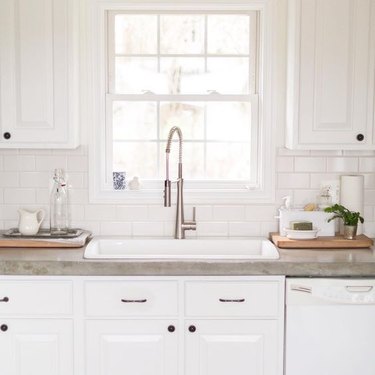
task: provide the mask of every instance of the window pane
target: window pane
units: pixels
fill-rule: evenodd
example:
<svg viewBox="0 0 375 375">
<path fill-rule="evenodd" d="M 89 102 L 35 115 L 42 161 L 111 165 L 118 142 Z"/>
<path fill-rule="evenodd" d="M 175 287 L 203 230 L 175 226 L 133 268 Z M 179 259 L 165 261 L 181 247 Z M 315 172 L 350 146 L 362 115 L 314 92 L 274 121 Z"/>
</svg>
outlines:
<svg viewBox="0 0 375 375">
<path fill-rule="evenodd" d="M 200 54 L 204 52 L 204 16 L 198 15 L 162 15 L 160 18 L 160 54 Z"/>
<path fill-rule="evenodd" d="M 126 171 L 126 179 L 129 180 L 134 176 L 138 176 L 143 179 L 154 179 L 158 177 L 158 162 L 157 147 L 158 143 L 136 142 L 114 142 L 113 147 L 113 171 Z"/>
<path fill-rule="evenodd" d="M 191 139 L 198 139 L 202 140 L 204 136 L 204 103 L 194 102 L 190 103 L 184 102 L 164 102 L 160 104 L 160 139 L 167 139 L 169 131 L 172 126 L 177 126 L 181 128 L 184 139 L 188 140 Z"/>
<path fill-rule="evenodd" d="M 158 90 L 161 84 L 160 76 L 157 72 L 157 58 L 143 58 L 141 57 L 137 58 L 117 57 L 115 61 L 116 66 L 115 67 L 115 89 L 116 93 L 129 94 L 140 94 L 148 90 L 155 92 Z"/>
<path fill-rule="evenodd" d="M 183 147 L 183 179 L 204 179 L 204 147 L 203 143 L 184 142 Z M 170 179 L 174 180 L 178 174 L 178 142 L 174 140 L 171 147 L 170 160 Z M 165 143 L 162 143 L 160 149 L 161 160 L 160 161 L 161 179 L 165 179 Z"/>
<path fill-rule="evenodd" d="M 157 15 L 130 15 L 120 14 L 115 16 L 115 54 L 157 54 Z"/>
<path fill-rule="evenodd" d="M 157 137 L 157 111 L 156 104 L 152 102 L 125 102 L 115 101 L 113 104 L 113 140 L 155 140 Z"/>
<path fill-rule="evenodd" d="M 249 58 L 215 58 L 208 58 L 207 62 L 208 66 L 209 79 L 208 86 L 208 90 L 215 90 L 223 94 L 249 94 Z"/>
<path fill-rule="evenodd" d="M 208 53 L 213 54 L 249 54 L 249 16 L 245 15 L 208 15 Z"/>
<path fill-rule="evenodd" d="M 202 58 L 160 58 L 161 71 L 164 76 L 166 91 L 169 94 L 196 94 L 206 93 L 205 82 L 205 60 Z"/>
<path fill-rule="evenodd" d="M 217 102 L 213 103 L 207 103 L 207 138 L 210 140 L 244 141 L 246 140 L 250 141 L 251 133 L 250 129 L 251 127 L 251 105 L 247 102 Z"/>
<path fill-rule="evenodd" d="M 206 177 L 214 179 L 241 180 L 248 180 L 250 176 L 250 149 L 249 144 L 245 143 L 207 143 L 207 168 Z"/>
</svg>

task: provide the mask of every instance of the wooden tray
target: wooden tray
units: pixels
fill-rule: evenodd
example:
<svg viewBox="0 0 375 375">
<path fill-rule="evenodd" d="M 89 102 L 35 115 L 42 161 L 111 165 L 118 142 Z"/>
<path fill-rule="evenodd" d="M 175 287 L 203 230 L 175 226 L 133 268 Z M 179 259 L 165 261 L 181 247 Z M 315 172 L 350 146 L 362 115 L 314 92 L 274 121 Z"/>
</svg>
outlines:
<svg viewBox="0 0 375 375">
<path fill-rule="evenodd" d="M 350 240 L 344 239 L 343 235 L 329 236 L 322 236 L 315 239 L 303 240 L 295 240 L 279 235 L 279 233 L 270 233 L 271 240 L 276 246 L 280 248 L 295 249 L 337 249 L 360 248 L 367 248 L 373 246 L 373 240 L 365 235 L 358 235 L 355 240 Z"/>
<path fill-rule="evenodd" d="M 77 237 L 73 238 L 60 238 L 56 239 L 50 238 L 51 239 L 35 238 L 18 238 L 6 237 L 0 236 L 0 249 L 5 247 L 10 248 L 14 247 L 15 248 L 76 248 L 81 247 L 85 245 L 87 240 L 90 236 L 92 232 L 86 231 L 82 231 L 82 234 Z"/>
</svg>

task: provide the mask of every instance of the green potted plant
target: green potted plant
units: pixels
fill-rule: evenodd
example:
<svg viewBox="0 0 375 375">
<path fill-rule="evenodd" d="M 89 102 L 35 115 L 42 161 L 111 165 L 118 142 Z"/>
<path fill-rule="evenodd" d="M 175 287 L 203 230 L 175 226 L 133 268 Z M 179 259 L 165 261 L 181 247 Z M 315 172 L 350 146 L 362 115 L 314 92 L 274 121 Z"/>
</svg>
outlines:
<svg viewBox="0 0 375 375">
<path fill-rule="evenodd" d="M 362 223 L 364 222 L 364 218 L 360 214 L 360 212 L 351 211 L 344 206 L 337 204 L 331 206 L 324 209 L 325 212 L 330 213 L 335 213 L 328 221 L 329 222 L 334 219 L 339 218 L 343 220 L 344 226 L 344 238 L 349 239 L 355 239 L 357 231 L 358 220 Z"/>
</svg>

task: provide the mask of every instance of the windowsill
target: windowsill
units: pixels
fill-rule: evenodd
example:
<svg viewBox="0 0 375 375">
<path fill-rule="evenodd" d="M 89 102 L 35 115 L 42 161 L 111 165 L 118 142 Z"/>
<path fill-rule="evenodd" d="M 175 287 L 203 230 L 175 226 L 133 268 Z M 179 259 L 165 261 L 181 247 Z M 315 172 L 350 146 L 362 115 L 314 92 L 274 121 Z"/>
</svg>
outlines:
<svg viewBox="0 0 375 375">
<path fill-rule="evenodd" d="M 184 204 L 231 204 L 274 203 L 274 189 L 269 189 L 269 191 L 243 189 L 239 190 L 214 191 L 210 190 L 192 190 L 186 189 L 184 192 Z M 155 190 L 129 190 L 123 191 L 105 190 L 98 192 L 90 191 L 90 203 L 99 204 L 105 203 L 112 204 L 138 204 L 163 204 L 163 189 L 157 189 Z M 175 189 L 172 192 L 172 202 L 176 202 Z"/>
</svg>

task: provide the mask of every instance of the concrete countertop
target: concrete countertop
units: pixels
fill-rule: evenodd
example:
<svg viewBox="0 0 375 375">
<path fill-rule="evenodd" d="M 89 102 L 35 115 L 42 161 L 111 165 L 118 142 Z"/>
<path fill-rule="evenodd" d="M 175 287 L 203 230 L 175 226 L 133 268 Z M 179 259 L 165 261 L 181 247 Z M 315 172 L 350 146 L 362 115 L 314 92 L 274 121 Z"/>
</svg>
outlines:
<svg viewBox="0 0 375 375">
<path fill-rule="evenodd" d="M 352 277 L 375 277 L 375 247 L 367 249 L 331 250 L 291 250 L 279 249 L 281 259 L 262 261 L 236 260 L 231 261 L 223 260 L 194 261 L 168 260 L 131 260 L 127 261 L 99 260 L 87 260 L 83 258 L 84 248 L 73 249 L 5 248 L 0 248 L 0 275 L 104 275 L 108 276 L 147 275 L 165 276 L 170 275 L 238 275 L 285 275 L 289 276 Z"/>
</svg>

